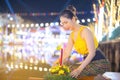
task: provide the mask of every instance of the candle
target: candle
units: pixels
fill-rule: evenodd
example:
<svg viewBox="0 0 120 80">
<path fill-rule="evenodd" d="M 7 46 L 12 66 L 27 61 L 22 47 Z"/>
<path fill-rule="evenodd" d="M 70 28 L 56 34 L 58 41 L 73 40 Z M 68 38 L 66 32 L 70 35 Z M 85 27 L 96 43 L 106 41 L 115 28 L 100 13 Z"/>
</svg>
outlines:
<svg viewBox="0 0 120 80">
<path fill-rule="evenodd" d="M 63 48 L 61 48 L 61 51 L 60 54 L 61 52 L 60 57 L 60 66 L 62 66 L 62 62 L 63 56 Z"/>
</svg>

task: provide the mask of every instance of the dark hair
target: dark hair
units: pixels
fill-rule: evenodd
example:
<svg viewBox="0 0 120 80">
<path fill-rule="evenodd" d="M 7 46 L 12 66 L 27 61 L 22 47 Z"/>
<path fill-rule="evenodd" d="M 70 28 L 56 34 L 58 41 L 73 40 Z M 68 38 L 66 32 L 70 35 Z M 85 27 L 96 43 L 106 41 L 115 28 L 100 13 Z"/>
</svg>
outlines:
<svg viewBox="0 0 120 80">
<path fill-rule="evenodd" d="M 65 10 L 60 13 L 60 18 L 61 16 L 71 19 L 76 16 L 74 15 L 76 14 L 72 14 L 74 13 L 69 10 Z"/>
<path fill-rule="evenodd" d="M 66 9 L 67 10 L 69 10 L 73 12 L 73 13 L 76 13 L 76 8 L 72 5 L 68 5 Z M 77 14 L 73 14 L 75 15 Z"/>
</svg>

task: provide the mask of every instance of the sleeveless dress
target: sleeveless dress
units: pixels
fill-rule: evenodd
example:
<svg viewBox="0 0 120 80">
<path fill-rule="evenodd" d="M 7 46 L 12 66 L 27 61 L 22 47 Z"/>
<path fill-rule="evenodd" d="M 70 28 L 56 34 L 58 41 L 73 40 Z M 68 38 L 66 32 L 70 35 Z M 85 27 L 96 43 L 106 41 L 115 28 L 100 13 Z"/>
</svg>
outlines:
<svg viewBox="0 0 120 80">
<path fill-rule="evenodd" d="M 98 50 L 98 42 L 95 36 L 94 37 L 94 42 L 96 50 L 96 52 L 94 53 L 96 53 L 94 58 L 92 60 L 83 70 L 78 77 L 79 78 L 83 76 L 96 76 L 98 74 L 102 74 L 107 71 L 110 71 L 110 62 L 106 58 L 103 53 L 99 48 Z M 84 56 L 84 60 L 86 58 L 89 53 L 88 52 L 87 45 L 84 39 L 82 39 L 82 37 L 80 35 L 81 31 L 84 31 L 82 30 L 88 27 L 85 26 L 81 26 L 79 30 L 78 35 L 75 41 L 73 40 L 75 50 L 80 54 L 82 54 Z M 81 65 L 79 64 L 76 63 L 72 64 L 68 64 L 71 65 L 71 71 L 75 69 Z M 72 37 L 72 40 L 74 36 L 74 32 L 71 32 L 70 36 Z"/>
</svg>

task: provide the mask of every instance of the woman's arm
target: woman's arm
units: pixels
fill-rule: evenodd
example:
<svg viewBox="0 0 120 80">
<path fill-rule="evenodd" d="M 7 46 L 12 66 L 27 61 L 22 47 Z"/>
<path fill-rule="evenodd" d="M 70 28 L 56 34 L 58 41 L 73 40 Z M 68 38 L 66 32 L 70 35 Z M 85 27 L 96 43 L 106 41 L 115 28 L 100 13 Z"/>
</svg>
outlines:
<svg viewBox="0 0 120 80">
<path fill-rule="evenodd" d="M 63 60 L 63 64 L 66 60 L 67 58 L 68 60 L 68 56 L 69 57 L 73 47 L 73 41 L 70 35 L 68 41 L 66 48 L 64 49 Z"/>
<path fill-rule="evenodd" d="M 82 35 L 86 42 L 88 50 L 88 54 L 89 53 L 87 57 L 86 58 L 79 67 L 79 69 L 83 70 L 91 61 L 94 57 L 95 55 L 95 50 L 96 52 L 94 41 L 94 37 L 92 33 L 89 29 L 85 28 L 82 33 Z"/>
<path fill-rule="evenodd" d="M 70 54 L 73 46 L 73 42 L 71 36 L 70 36 L 68 40 L 67 46 L 66 47 L 63 52 L 63 63 L 66 61 Z M 59 63 L 59 58 L 52 64 L 55 65 L 58 63 Z"/>
<path fill-rule="evenodd" d="M 81 35 L 83 39 L 85 39 L 89 53 L 85 60 L 84 60 L 78 68 L 73 71 L 72 71 L 70 75 L 73 77 L 77 78 L 77 77 L 82 71 L 91 61 L 95 55 L 95 49 L 94 42 L 94 38 L 90 30 L 86 28 L 82 31 Z"/>
</svg>

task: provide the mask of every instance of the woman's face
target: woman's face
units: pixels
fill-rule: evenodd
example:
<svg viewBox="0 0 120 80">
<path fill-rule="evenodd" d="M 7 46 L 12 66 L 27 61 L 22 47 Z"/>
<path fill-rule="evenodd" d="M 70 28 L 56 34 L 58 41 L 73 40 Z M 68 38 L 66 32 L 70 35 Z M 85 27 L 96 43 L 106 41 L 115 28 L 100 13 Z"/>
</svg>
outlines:
<svg viewBox="0 0 120 80">
<path fill-rule="evenodd" d="M 60 19 L 60 23 L 63 29 L 66 30 L 71 30 L 71 29 L 72 23 L 71 25 L 72 21 L 72 20 L 65 17 L 62 17 L 61 15 Z"/>
</svg>

